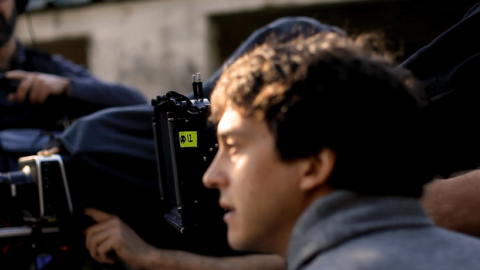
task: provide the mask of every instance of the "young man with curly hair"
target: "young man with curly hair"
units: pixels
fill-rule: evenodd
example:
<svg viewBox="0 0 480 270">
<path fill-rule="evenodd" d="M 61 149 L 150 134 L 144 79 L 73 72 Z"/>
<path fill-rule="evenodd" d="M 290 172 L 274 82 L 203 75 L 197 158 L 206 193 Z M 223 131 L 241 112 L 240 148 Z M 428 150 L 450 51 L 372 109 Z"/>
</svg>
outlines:
<svg viewBox="0 0 480 270">
<path fill-rule="evenodd" d="M 480 269 L 480 242 L 476 239 L 439 228 L 428 218 L 418 200 L 423 191 L 423 186 L 432 176 L 422 134 L 418 99 L 413 95 L 415 82 L 404 69 L 397 68 L 385 58 L 365 51 L 363 41 L 355 42 L 331 32 L 282 44 L 264 44 L 230 65 L 220 79 L 212 95 L 212 120 L 218 123 L 219 151 L 204 177 L 204 185 L 220 190 L 220 205 L 228 211 L 224 218 L 228 226 L 228 242 L 234 249 L 279 254 L 286 258 L 289 269 Z"/>
</svg>

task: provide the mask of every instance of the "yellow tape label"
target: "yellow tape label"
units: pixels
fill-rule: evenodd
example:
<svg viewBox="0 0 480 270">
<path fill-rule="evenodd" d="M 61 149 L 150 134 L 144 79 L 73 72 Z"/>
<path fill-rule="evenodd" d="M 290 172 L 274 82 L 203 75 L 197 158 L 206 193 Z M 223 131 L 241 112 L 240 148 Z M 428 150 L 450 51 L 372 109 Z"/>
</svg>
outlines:
<svg viewBox="0 0 480 270">
<path fill-rule="evenodd" d="M 197 147 L 197 132 L 195 131 L 186 131 L 182 132 L 179 132 L 180 146 L 181 148 L 192 147 Z"/>
</svg>

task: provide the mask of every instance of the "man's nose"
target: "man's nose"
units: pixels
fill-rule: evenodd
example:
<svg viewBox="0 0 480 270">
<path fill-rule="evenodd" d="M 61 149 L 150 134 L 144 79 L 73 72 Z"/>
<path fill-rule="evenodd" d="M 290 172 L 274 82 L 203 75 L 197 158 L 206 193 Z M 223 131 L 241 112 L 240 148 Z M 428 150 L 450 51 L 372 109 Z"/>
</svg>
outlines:
<svg viewBox="0 0 480 270">
<path fill-rule="evenodd" d="M 228 179 L 227 175 L 222 169 L 216 157 L 205 173 L 203 177 L 203 183 L 207 188 L 214 189 L 221 189 L 222 187 L 226 187 L 228 184 Z"/>
</svg>

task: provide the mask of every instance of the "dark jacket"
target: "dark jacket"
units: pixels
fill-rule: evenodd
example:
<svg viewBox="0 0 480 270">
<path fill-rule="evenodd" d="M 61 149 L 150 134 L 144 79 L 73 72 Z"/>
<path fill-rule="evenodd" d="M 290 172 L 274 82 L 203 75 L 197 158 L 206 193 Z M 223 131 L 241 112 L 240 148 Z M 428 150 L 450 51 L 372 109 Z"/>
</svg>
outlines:
<svg viewBox="0 0 480 270">
<path fill-rule="evenodd" d="M 437 227 L 426 215 L 423 209 L 417 200 L 412 198 L 390 197 L 363 197 L 347 191 L 336 191 L 314 202 L 301 216 L 295 226 L 289 245 L 287 262 L 289 270 L 297 269 L 310 270 L 316 269 L 341 270 L 432 270 L 480 269 L 480 243 L 478 239 Z"/>
<path fill-rule="evenodd" d="M 480 68 L 480 41 L 475 34 L 480 24 L 480 2 L 468 12 L 460 22 L 439 36 L 404 62 L 402 66 L 411 70 L 415 76 L 424 84 L 425 88 L 417 94 L 427 100 L 428 104 L 425 109 L 426 126 L 432 133 L 430 137 L 432 156 L 436 157 L 435 163 L 438 173 L 446 177 L 456 171 L 474 169 L 480 166 L 480 145 L 479 141 L 480 131 L 477 126 L 478 118 L 480 114 L 480 108 L 478 104 L 480 100 L 480 80 L 478 80 L 478 72 Z"/>
<path fill-rule="evenodd" d="M 21 70 L 51 74 L 69 78 L 71 82 L 71 97 L 61 96 L 50 96 L 44 104 L 40 105 L 31 105 L 27 100 L 23 103 L 10 103 L 7 98 L 10 93 L 17 89 L 14 87 L 6 87 L 3 83 L 0 87 L 0 130 L 15 128 L 36 128 L 50 130 L 56 130 L 63 129 L 62 122 L 63 118 L 77 118 L 108 107 L 133 105 L 146 103 L 145 97 L 135 89 L 115 84 L 107 83 L 99 80 L 90 74 L 86 69 L 67 60 L 58 55 L 51 55 L 38 50 L 23 47 L 21 43 L 17 42 L 17 49 L 10 63 L 10 70 Z"/>
</svg>

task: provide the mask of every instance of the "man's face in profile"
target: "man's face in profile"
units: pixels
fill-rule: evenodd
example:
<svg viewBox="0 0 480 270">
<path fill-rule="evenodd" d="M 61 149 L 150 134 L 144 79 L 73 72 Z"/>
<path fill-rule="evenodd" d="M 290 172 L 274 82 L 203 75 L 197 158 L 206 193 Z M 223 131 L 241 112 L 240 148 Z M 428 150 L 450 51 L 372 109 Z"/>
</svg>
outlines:
<svg viewBox="0 0 480 270">
<path fill-rule="evenodd" d="M 236 110 L 228 107 L 221 118 L 218 127 L 219 152 L 204 176 L 204 183 L 207 187 L 219 189 L 221 195 L 220 200 L 221 207 L 227 209 L 228 213 L 223 217 L 228 227 L 228 242 L 235 250 L 247 250 L 265 252 L 273 252 L 272 247 L 276 246 L 280 235 L 288 234 L 299 214 L 301 205 L 299 198 L 299 192 L 298 183 L 305 168 L 305 162 L 301 161 L 286 162 L 281 160 L 275 148 L 275 141 L 265 122 L 243 116 Z"/>
</svg>

